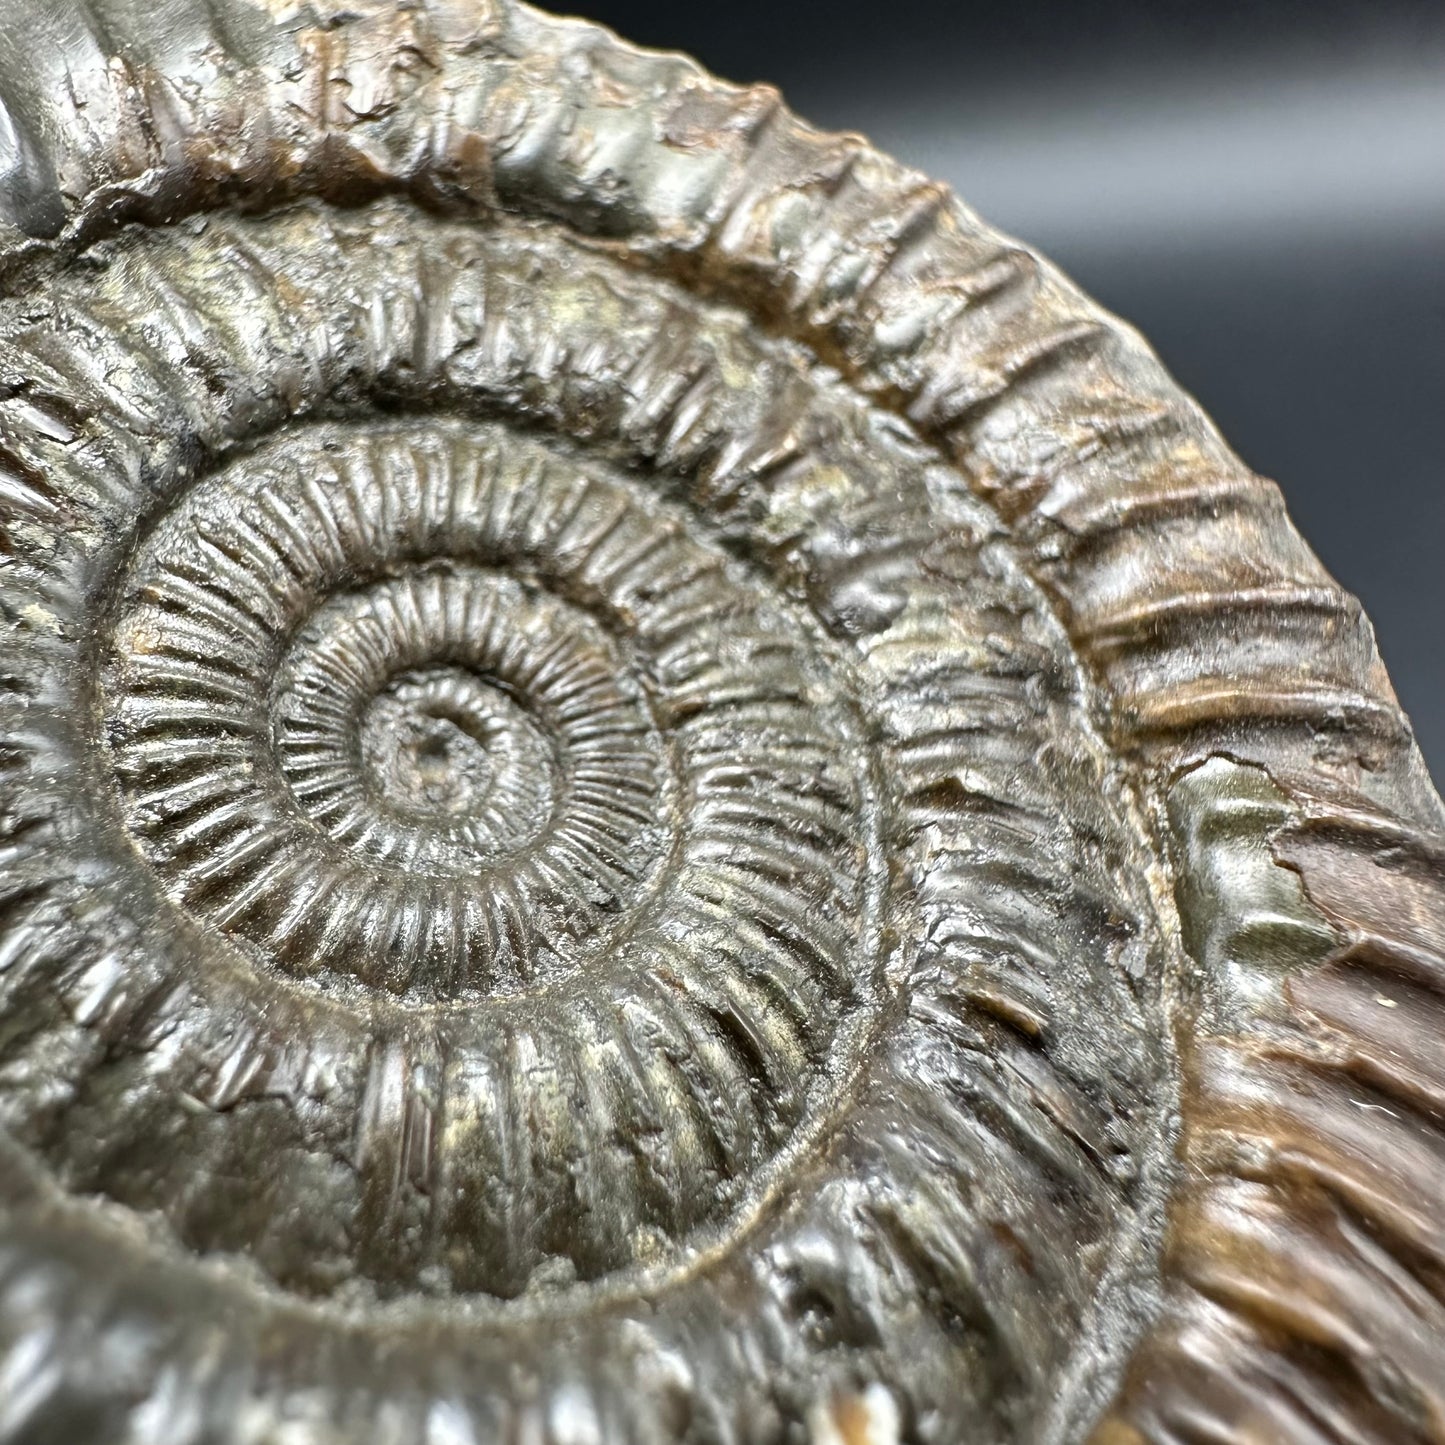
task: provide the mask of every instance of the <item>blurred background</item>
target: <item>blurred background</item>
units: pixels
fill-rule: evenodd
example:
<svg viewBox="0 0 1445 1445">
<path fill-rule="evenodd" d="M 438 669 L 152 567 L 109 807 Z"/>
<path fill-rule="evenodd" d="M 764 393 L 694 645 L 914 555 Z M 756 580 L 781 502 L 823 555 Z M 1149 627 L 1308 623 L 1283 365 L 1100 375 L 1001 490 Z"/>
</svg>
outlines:
<svg viewBox="0 0 1445 1445">
<path fill-rule="evenodd" d="M 777 83 L 796 112 L 827 128 L 861 130 L 883 149 L 949 183 L 990 222 L 1046 252 L 1103 304 L 1136 324 L 1253 468 L 1280 481 L 1297 524 L 1336 577 L 1363 600 L 1437 783 L 1445 784 L 1445 167 L 1445 6 L 1434 0 L 731 0 L 547 0 L 553 10 L 581 12 L 639 43 L 687 51 L 728 79 Z"/>
</svg>

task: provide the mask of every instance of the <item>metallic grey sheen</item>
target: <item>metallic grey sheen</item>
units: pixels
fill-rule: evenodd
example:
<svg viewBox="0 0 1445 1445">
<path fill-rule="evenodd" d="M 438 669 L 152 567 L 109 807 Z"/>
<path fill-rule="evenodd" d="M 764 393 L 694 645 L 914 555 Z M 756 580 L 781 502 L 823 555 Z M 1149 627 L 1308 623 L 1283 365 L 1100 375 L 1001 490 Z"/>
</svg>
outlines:
<svg viewBox="0 0 1445 1445">
<path fill-rule="evenodd" d="M 0 1442 L 153 1445 L 588 1445 L 597 1442 L 1362 1442 L 1445 1439 L 1444 817 L 1359 613 L 1137 337 L 926 179 L 692 66 L 504 0 L 326 4 L 0 0 Z"/>
</svg>

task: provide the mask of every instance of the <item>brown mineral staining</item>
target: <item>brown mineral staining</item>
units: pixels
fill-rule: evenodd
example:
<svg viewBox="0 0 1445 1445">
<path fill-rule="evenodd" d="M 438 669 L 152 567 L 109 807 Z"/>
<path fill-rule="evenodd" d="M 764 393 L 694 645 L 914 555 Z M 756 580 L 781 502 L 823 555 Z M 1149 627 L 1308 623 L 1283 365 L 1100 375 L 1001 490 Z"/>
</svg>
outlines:
<svg viewBox="0 0 1445 1445">
<path fill-rule="evenodd" d="M 861 141 L 803 127 L 767 88 L 744 90 L 513 3 L 47 5 L 1 0 L 0 381 L 0 485 L 0 1442 L 85 1437 L 183 1445 L 784 1441 L 862 1445 L 970 1440 L 1393 1445 L 1444 1438 L 1445 822 L 1364 620 L 1291 529 L 1275 486 L 1250 474 L 1138 341 L 1045 264 Z"/>
<path fill-rule="evenodd" d="M 834 1396 L 828 1404 L 817 1407 L 810 1417 L 810 1445 L 899 1445 L 901 1420 L 896 1402 L 886 1389 L 873 1384 L 860 1392 L 847 1392 Z"/>
</svg>

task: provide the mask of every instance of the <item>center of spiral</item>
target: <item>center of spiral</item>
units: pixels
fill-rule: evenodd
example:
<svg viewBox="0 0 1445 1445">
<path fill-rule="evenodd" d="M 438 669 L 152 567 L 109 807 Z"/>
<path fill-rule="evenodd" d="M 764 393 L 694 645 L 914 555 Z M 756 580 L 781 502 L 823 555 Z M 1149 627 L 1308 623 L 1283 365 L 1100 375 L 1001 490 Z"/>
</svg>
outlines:
<svg viewBox="0 0 1445 1445">
<path fill-rule="evenodd" d="M 551 805 L 556 787 L 552 749 L 546 736 L 518 702 L 489 680 L 453 667 L 406 674 L 393 680 L 366 706 L 359 728 L 362 773 L 381 808 L 420 826 L 468 818 L 490 837 L 498 854 L 513 850 L 541 829 Z"/>
<path fill-rule="evenodd" d="M 407 674 L 392 681 L 366 706 L 358 728 L 362 783 L 379 813 L 389 815 L 397 827 L 427 830 L 468 828 L 474 857 L 500 859 L 515 853 L 542 832 L 554 803 L 558 785 L 552 742 L 526 710 L 497 684 L 454 667 Z"/>
<path fill-rule="evenodd" d="M 279 664 L 271 724 L 274 752 L 292 804 L 352 859 L 367 859 L 432 899 L 436 882 L 470 880 L 464 911 L 489 898 L 507 912 L 467 949 L 498 958 L 497 938 L 533 940 L 525 956 L 508 965 L 522 980 L 573 965 L 635 894 L 662 841 L 645 823 L 661 782 L 659 742 L 626 658 L 587 611 L 495 571 L 450 562 L 418 568 L 357 591 L 335 593 L 306 618 Z"/>
</svg>

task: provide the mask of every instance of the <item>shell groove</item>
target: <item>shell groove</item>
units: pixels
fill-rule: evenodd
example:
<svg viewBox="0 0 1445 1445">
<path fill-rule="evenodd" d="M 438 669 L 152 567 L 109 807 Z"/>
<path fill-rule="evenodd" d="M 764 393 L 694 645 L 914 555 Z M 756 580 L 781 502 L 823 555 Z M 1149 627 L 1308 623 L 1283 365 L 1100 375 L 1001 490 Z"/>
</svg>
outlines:
<svg viewBox="0 0 1445 1445">
<path fill-rule="evenodd" d="M 1120 963 L 1154 947 L 1130 890 L 1125 824 L 1105 798 L 1086 821 L 1056 790 L 1070 769 L 1100 770 L 1063 641 L 996 530 L 930 449 L 741 316 L 590 254 L 561 233 L 437 223 L 385 202 L 349 217 L 306 206 L 263 219 L 213 217 L 203 232 L 136 231 L 95 267 L 53 279 L 59 327 L 13 329 L 10 345 L 50 367 L 54 396 L 104 422 L 96 449 L 71 453 L 70 495 L 96 498 L 32 573 L 63 631 L 38 634 L 30 717 L 51 703 L 26 765 L 65 791 L 13 872 L 49 881 L 16 916 L 11 1015 L 37 1020 L 12 1058 L 64 1094 L 10 1093 L 12 1132 L 66 1189 L 161 1219 L 178 1267 L 243 1256 L 257 1287 L 321 1306 L 514 1320 L 466 1347 L 494 1348 L 537 1310 L 580 1331 L 606 1301 L 671 1296 L 683 1324 L 727 1273 L 755 1255 L 746 1240 L 787 1201 L 814 1198 L 819 1223 L 789 1226 L 775 1267 L 790 1277 L 796 1228 L 842 1239 L 852 1218 L 886 1207 L 899 1270 L 928 1278 L 936 1211 L 968 1219 L 988 1176 L 1011 1197 L 1021 1168 L 1040 1172 L 1030 1225 L 1109 1237 L 1112 1206 L 1150 1145 L 1124 1121 L 1055 1122 L 1031 1103 L 1031 1071 L 969 1077 L 993 1045 L 961 1043 L 989 1017 L 1046 1017 L 1081 1069 L 1066 1109 L 1088 1111 L 1088 1044 L 1104 1017 L 1058 1013 L 1052 957 L 1113 996 L 1110 1088 L 1143 1100 L 1142 1008 Z M 834 1197 L 848 1147 L 877 1152 L 878 1201 Z M 240 277 L 247 277 L 246 324 L 191 328 Z M 985 1313 L 1022 1308 L 1026 1275 L 1010 1270 L 985 1292 Z M 123 395 L 64 339 L 104 334 Z M 109 948 L 52 925 L 85 896 Z M 892 1219 L 898 1178 L 929 1182 L 930 1211 Z M 883 1023 L 902 977 L 919 1016 Z M 1099 888 L 1056 910 L 1081 867 Z M 534 801 L 493 819 L 499 786 Z M 115 323 L 133 310 L 151 318 L 140 335 Z M 897 1112 L 906 1079 L 919 1122 Z"/>
<path fill-rule="evenodd" d="M 0 609 L 10 629 L 0 682 L 0 1440 L 76 1435 L 144 1442 L 774 1441 L 875 1427 L 904 1439 L 1197 1440 L 1266 1417 L 1314 1445 L 1295 1384 L 1336 1390 L 1331 1438 L 1396 1441 L 1442 1417 L 1428 1346 L 1429 1238 L 1361 1184 L 1369 1161 L 1336 1068 L 1409 1111 L 1396 1194 L 1434 1167 L 1430 1073 L 1418 1046 L 1439 984 L 1431 826 L 1440 818 L 1360 617 L 1288 528 L 1273 490 L 1248 475 L 1132 337 L 938 191 L 849 139 L 815 135 L 758 93 L 512 5 L 363 6 L 317 14 L 174 3 L 163 26 L 127 9 L 10 16 L 34 56 L 62 55 L 67 86 L 0 61 L 0 103 L 16 164 L 0 178 Z M 1411 1005 L 1386 1046 L 1354 996 L 1365 972 L 1410 973 Z M 1395 1279 L 1355 1334 L 1327 1328 L 1324 1280 Z M 1372 847 L 1401 858 L 1394 919 L 1370 912 L 1357 868 Z"/>
</svg>

